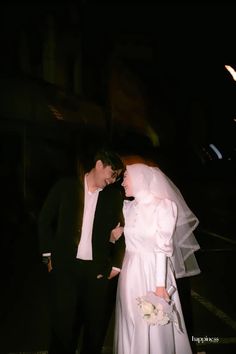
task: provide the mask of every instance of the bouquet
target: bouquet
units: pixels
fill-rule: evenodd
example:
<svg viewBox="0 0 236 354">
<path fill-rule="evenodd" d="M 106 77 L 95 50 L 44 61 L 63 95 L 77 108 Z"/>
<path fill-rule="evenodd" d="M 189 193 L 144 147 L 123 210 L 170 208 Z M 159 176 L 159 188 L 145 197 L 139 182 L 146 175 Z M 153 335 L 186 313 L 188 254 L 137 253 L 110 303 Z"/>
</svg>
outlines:
<svg viewBox="0 0 236 354">
<path fill-rule="evenodd" d="M 181 331 L 179 322 L 179 318 L 177 310 L 173 301 L 171 300 L 168 302 L 164 299 L 158 296 L 152 292 L 148 292 L 145 296 L 139 297 L 136 299 L 142 318 L 146 321 L 148 325 L 159 325 L 163 326 L 171 322 L 175 324 L 177 328 Z"/>
</svg>

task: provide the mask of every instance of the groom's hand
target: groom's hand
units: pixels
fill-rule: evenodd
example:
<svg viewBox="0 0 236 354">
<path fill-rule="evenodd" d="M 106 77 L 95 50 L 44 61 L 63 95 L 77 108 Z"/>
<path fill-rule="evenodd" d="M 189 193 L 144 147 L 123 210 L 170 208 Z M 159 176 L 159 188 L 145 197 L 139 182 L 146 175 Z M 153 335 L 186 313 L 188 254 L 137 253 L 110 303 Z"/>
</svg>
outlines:
<svg viewBox="0 0 236 354">
<path fill-rule="evenodd" d="M 52 270 L 52 263 L 51 259 L 50 259 L 47 266 L 48 268 L 48 269 L 49 274 Z"/>
<path fill-rule="evenodd" d="M 121 272 L 119 270 L 113 269 L 112 269 L 108 278 L 109 280 L 113 278 L 119 274 Z"/>
</svg>

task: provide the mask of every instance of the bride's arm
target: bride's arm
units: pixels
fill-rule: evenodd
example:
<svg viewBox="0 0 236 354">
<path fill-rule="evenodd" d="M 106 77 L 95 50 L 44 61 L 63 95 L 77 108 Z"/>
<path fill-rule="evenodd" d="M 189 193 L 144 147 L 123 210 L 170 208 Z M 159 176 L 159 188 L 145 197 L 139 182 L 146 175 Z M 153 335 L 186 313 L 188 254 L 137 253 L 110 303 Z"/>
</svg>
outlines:
<svg viewBox="0 0 236 354">
<path fill-rule="evenodd" d="M 167 291 L 166 288 L 166 272 L 167 262 L 167 258 L 165 254 L 161 252 L 157 252 L 156 257 L 156 286 L 155 293 L 156 295 L 161 297 L 168 301 L 169 300 L 169 296 Z"/>
<path fill-rule="evenodd" d="M 176 223 L 177 215 L 177 209 L 176 204 L 169 200 L 163 199 L 160 203 L 158 207 L 157 214 L 157 240 L 156 263 L 156 289 L 155 291 L 156 295 L 164 298 L 169 301 L 169 295 L 166 288 L 166 283 L 167 261 L 167 257 L 170 257 L 173 253 L 173 242 L 172 238 L 174 231 Z"/>
</svg>

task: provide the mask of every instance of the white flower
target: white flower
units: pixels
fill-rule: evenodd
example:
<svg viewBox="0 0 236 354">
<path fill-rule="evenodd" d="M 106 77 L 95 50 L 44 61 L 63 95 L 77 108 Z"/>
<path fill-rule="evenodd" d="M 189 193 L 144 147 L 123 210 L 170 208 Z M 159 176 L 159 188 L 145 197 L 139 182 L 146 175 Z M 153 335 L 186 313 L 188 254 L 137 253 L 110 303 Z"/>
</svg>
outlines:
<svg viewBox="0 0 236 354">
<path fill-rule="evenodd" d="M 140 303 L 140 306 L 144 315 L 151 315 L 154 311 L 155 310 L 155 306 L 149 302 L 148 302 L 144 300 L 143 299 Z"/>
<path fill-rule="evenodd" d="M 167 324 L 170 320 L 169 316 L 163 311 L 163 306 L 161 304 L 157 304 L 156 309 L 156 320 L 158 324 L 163 325 Z"/>
<path fill-rule="evenodd" d="M 157 318 L 155 312 L 154 312 L 149 315 L 144 315 L 143 317 L 149 325 L 155 325 L 157 320 Z"/>
<path fill-rule="evenodd" d="M 136 299 L 142 316 L 145 321 L 150 325 L 165 325 L 170 322 L 170 318 L 168 314 L 164 310 L 162 304 L 157 304 L 156 306 L 150 302 L 144 299 L 144 297 L 140 297 Z"/>
</svg>

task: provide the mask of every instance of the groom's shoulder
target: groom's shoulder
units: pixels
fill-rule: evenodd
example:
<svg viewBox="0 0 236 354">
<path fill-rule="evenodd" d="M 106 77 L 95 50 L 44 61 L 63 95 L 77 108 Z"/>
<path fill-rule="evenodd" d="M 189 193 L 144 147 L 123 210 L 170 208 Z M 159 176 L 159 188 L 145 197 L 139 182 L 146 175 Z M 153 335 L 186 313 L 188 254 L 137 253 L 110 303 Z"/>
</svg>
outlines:
<svg viewBox="0 0 236 354">
<path fill-rule="evenodd" d="M 122 191 L 121 186 L 115 184 L 111 184 L 107 186 L 100 192 L 105 196 L 109 197 L 117 197 L 122 198 Z"/>
<path fill-rule="evenodd" d="M 77 179 L 74 177 L 64 177 L 59 179 L 54 183 L 53 189 L 59 190 L 64 191 L 62 190 L 75 189 L 77 187 L 78 183 Z"/>
</svg>

